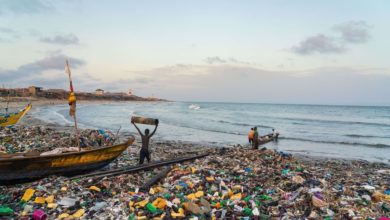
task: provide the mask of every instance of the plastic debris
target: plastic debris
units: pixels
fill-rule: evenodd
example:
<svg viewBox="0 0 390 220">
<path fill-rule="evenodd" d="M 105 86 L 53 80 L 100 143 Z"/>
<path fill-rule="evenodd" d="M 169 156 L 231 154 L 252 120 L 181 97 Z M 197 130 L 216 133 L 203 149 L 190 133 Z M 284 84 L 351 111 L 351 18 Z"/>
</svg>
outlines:
<svg viewBox="0 0 390 220">
<path fill-rule="evenodd" d="M 77 150 L 77 148 L 71 148 L 77 146 L 76 140 L 71 136 L 75 135 L 70 132 L 62 132 L 54 130 L 55 129 L 39 126 L 31 126 L 27 127 L 23 126 L 14 126 L 12 127 L 0 127 L 0 152 L 8 153 L 27 152 L 32 151 L 41 153 L 48 152 L 44 154 L 50 155 L 52 153 L 61 153 L 62 151 L 73 150 Z M 80 131 L 80 147 L 92 147 L 111 146 L 115 140 L 115 135 L 111 132 L 107 130 L 96 130 L 86 129 Z"/>
<path fill-rule="evenodd" d="M 32 219 L 35 220 L 46 220 L 47 218 L 47 217 L 46 213 L 42 210 L 38 209 L 39 210 L 35 210 L 32 216 Z"/>
<path fill-rule="evenodd" d="M 48 203 L 47 206 L 48 208 L 53 209 L 57 208 L 58 204 L 54 203 Z"/>
<path fill-rule="evenodd" d="M 9 216 L 13 214 L 13 210 L 7 206 L 0 206 L 0 216 Z"/>
<path fill-rule="evenodd" d="M 43 197 L 36 197 L 34 201 L 35 203 L 40 204 L 44 204 L 45 202 L 45 198 Z"/>
<path fill-rule="evenodd" d="M 65 197 L 61 199 L 58 203 L 59 205 L 67 207 L 71 207 L 75 205 L 77 201 L 76 199 L 68 198 L 69 197 Z"/>
<path fill-rule="evenodd" d="M 91 178 L 84 178 L 73 180 L 60 176 L 50 177 L 29 183 L 7 186 L 0 186 L 0 215 L 16 219 L 31 218 L 35 210 L 41 210 L 47 215 L 47 219 L 179 219 L 325 219 L 387 219 L 390 212 L 390 203 L 388 179 L 390 167 L 383 164 L 375 164 L 362 161 L 327 160 L 298 158 L 289 154 L 266 149 L 254 150 L 238 146 L 227 148 L 208 148 L 189 143 L 165 142 L 153 143 L 153 160 L 161 160 L 178 157 L 188 154 L 203 153 L 207 150 L 211 152 L 210 156 L 198 160 L 173 165 L 169 173 L 145 191 L 141 189 L 145 182 L 162 171 L 163 167 L 135 173 L 97 179 Z M 37 149 L 38 144 L 43 147 L 40 152 L 53 150 L 53 140 L 61 143 L 62 147 L 76 146 L 67 140 L 72 135 L 46 129 L 31 129 L 17 128 L 14 132 L 7 127 L 4 132 L 11 134 L 12 138 L 0 138 L 0 146 L 7 152 L 24 152 Z M 137 163 L 140 144 L 135 145 L 104 169 L 112 169 Z M 93 132 L 84 142 L 97 141 L 94 145 L 99 146 L 98 135 L 103 145 L 105 136 L 100 132 Z M 22 131 L 30 132 L 23 143 Z M 89 132 L 81 131 L 88 136 Z M 38 140 L 35 136 L 44 138 Z"/>
<path fill-rule="evenodd" d="M 25 202 L 29 201 L 32 197 L 34 194 L 35 190 L 30 188 L 26 190 L 21 200 Z"/>
<path fill-rule="evenodd" d="M 154 200 L 152 204 L 156 207 L 163 210 L 167 205 L 167 201 L 164 199 L 159 197 L 159 199 L 158 197 L 155 201 Z"/>
<path fill-rule="evenodd" d="M 58 218 L 59 219 L 64 219 L 69 217 L 70 215 L 67 213 L 63 213 L 59 215 Z"/>
<path fill-rule="evenodd" d="M 90 209 L 94 211 L 99 211 L 108 205 L 106 202 L 98 202 Z"/>
<path fill-rule="evenodd" d="M 51 195 L 45 198 L 45 202 L 49 204 L 49 203 L 53 203 L 54 201 L 54 195 Z"/>
<path fill-rule="evenodd" d="M 85 210 L 84 209 L 80 209 L 76 211 L 72 216 L 72 217 L 77 218 L 79 218 L 83 216 L 85 212 Z"/>
<path fill-rule="evenodd" d="M 153 204 L 149 203 L 147 203 L 146 208 L 149 212 L 153 214 L 157 213 L 157 209 Z"/>
<path fill-rule="evenodd" d="M 89 190 L 96 191 L 96 192 L 100 192 L 101 190 L 101 189 L 95 186 L 91 186 L 90 188 L 89 186 Z"/>
</svg>

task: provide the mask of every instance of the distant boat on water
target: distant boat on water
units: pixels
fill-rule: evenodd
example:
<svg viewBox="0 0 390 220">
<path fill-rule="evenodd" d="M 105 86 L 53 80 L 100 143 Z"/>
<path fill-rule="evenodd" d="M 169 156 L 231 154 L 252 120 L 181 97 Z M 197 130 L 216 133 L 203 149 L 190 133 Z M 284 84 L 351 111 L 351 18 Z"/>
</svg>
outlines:
<svg viewBox="0 0 390 220">
<path fill-rule="evenodd" d="M 200 106 L 195 104 L 191 104 L 189 107 L 189 109 L 195 110 L 199 110 L 201 107 Z"/>
</svg>

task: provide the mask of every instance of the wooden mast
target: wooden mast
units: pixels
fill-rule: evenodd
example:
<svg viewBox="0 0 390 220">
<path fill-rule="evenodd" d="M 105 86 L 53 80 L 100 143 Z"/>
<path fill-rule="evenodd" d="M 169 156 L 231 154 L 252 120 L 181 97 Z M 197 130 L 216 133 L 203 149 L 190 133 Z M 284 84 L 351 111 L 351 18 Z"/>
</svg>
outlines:
<svg viewBox="0 0 390 220">
<path fill-rule="evenodd" d="M 70 108 L 69 112 L 70 116 L 72 116 L 74 120 L 75 130 L 76 141 L 78 148 L 79 152 L 80 150 L 80 142 L 77 124 L 76 111 L 76 98 L 74 92 L 70 69 L 69 65 L 68 60 L 66 60 L 65 71 L 68 74 L 70 86 L 70 94 L 68 100 L 68 101 Z"/>
</svg>

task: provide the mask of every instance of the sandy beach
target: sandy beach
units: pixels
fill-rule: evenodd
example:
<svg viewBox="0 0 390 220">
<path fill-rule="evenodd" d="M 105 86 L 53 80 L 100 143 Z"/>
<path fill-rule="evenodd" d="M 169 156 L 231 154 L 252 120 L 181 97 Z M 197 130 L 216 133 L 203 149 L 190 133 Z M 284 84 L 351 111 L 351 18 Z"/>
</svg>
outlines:
<svg viewBox="0 0 390 220">
<path fill-rule="evenodd" d="M 0 203 L 12 209 L 12 218 L 28 217 L 37 209 L 43 210 L 50 219 L 70 219 L 74 218 L 89 219 L 167 219 L 181 218 L 226 219 L 278 219 L 284 217 L 288 219 L 300 218 L 319 219 L 373 219 L 388 215 L 390 210 L 389 181 L 390 169 L 388 165 L 363 161 L 294 155 L 267 149 L 252 150 L 247 146 L 218 146 L 210 144 L 175 141 L 166 141 L 155 139 L 151 142 L 152 161 L 157 161 L 205 153 L 210 153 L 207 157 L 174 165 L 169 172 L 158 184 L 154 184 L 150 190 L 145 191 L 139 190 L 146 181 L 163 170 L 162 167 L 136 173 L 100 178 L 89 177 L 72 180 L 66 177 L 50 177 L 28 183 L 4 186 L 0 187 Z M 55 124 L 49 124 L 34 117 L 34 112 L 25 116 L 15 128 L 20 130 L 27 129 L 36 140 L 41 138 L 33 133 L 39 128 L 41 133 L 53 135 L 67 133 L 71 138 L 73 126 L 66 127 Z M 109 165 L 105 170 L 137 165 L 140 147 L 140 138 L 135 134 L 121 133 L 119 142 L 125 140 L 128 135 L 136 135 L 136 143 L 128 148 L 123 155 Z M 27 189 L 35 190 L 34 195 L 22 204 L 20 202 Z M 48 105 L 64 103 L 48 101 L 34 102 L 34 105 Z M 38 150 L 33 147 L 23 148 L 24 151 Z M 21 106 L 25 103 L 12 103 L 12 107 Z M 45 142 L 50 142 L 45 135 Z"/>
</svg>

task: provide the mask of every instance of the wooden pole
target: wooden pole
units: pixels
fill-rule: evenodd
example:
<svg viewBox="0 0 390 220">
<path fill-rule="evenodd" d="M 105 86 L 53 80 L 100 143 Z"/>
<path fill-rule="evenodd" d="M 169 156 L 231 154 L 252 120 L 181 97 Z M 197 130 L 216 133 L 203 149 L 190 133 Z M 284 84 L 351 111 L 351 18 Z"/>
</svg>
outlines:
<svg viewBox="0 0 390 220">
<path fill-rule="evenodd" d="M 172 164 L 179 163 L 205 157 L 209 155 L 210 154 L 207 153 L 203 154 L 178 158 L 173 159 L 169 160 L 164 160 L 156 162 L 145 164 L 133 166 L 128 166 L 112 170 L 104 171 L 99 171 L 92 173 L 85 174 L 71 177 L 70 179 L 72 180 L 82 178 L 98 178 L 109 177 L 117 175 L 132 173 L 140 171 L 147 170 L 154 168 L 168 165 Z"/>
<path fill-rule="evenodd" d="M 74 111 L 73 116 L 75 127 L 75 133 L 76 141 L 78 149 L 78 151 L 81 151 L 80 146 L 80 141 L 78 131 L 76 115 L 76 111 Z M 73 90 L 73 85 L 71 77 L 71 73 L 69 65 L 68 60 L 66 60 L 66 65 L 67 69 L 68 73 L 67 71 L 69 77 L 70 87 L 71 92 L 75 92 Z M 76 106 L 76 103 L 75 104 Z"/>
<path fill-rule="evenodd" d="M 79 153 L 81 150 L 80 146 L 80 142 L 78 130 L 76 116 L 76 115 L 74 112 L 73 119 L 74 117 L 75 130 L 76 140 L 78 148 Z"/>
</svg>

